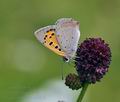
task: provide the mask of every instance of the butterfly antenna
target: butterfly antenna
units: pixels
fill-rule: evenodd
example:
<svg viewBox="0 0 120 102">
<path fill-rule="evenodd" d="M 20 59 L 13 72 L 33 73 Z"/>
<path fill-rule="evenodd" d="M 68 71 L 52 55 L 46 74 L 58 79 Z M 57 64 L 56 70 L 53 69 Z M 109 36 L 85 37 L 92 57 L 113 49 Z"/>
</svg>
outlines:
<svg viewBox="0 0 120 102">
<path fill-rule="evenodd" d="M 64 70 L 63 65 L 64 67 L 64 62 L 62 58 L 62 62 L 61 71 L 61 75 L 63 81 L 64 79 Z"/>
<path fill-rule="evenodd" d="M 64 80 L 64 75 L 63 64 L 62 65 L 61 72 L 62 80 Z"/>
</svg>

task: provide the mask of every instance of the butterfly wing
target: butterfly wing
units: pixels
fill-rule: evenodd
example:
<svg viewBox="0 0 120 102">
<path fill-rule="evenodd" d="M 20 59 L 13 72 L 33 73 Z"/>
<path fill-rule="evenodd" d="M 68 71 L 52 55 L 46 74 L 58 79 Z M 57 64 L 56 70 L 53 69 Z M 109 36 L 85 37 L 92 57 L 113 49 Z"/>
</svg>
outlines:
<svg viewBox="0 0 120 102">
<path fill-rule="evenodd" d="M 46 47 L 48 48 L 57 54 L 61 56 L 65 56 L 65 54 L 60 47 L 58 42 L 56 38 L 55 27 L 55 25 L 51 25 L 51 26 L 44 27 L 37 30 L 35 33 L 36 38 Z"/>
<path fill-rule="evenodd" d="M 56 23 L 56 31 L 57 39 L 60 45 L 62 50 L 64 50 L 64 51 L 66 54 L 66 58 L 71 59 L 73 56 L 74 58 L 75 53 L 77 49 L 78 42 L 80 37 L 79 24 L 79 23 L 71 18 L 61 18 L 63 19 L 59 19 Z"/>
</svg>

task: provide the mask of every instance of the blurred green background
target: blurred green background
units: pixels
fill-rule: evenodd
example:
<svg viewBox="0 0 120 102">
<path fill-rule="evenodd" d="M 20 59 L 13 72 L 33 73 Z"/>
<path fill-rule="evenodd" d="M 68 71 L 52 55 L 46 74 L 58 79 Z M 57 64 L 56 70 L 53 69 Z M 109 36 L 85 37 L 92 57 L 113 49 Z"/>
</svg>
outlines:
<svg viewBox="0 0 120 102">
<path fill-rule="evenodd" d="M 80 21 L 81 38 L 79 39 L 82 41 L 87 37 L 101 37 L 107 41 L 110 45 L 112 52 L 112 62 L 109 71 L 102 81 L 96 84 L 89 87 L 89 97 L 90 97 L 88 102 L 120 102 L 120 43 L 120 0 L 0 0 L 0 102 L 21 102 L 24 95 L 35 89 L 40 88 L 43 84 L 49 80 L 54 79 L 61 79 L 60 69 L 63 63 L 60 57 L 47 49 L 40 44 L 36 39 L 33 34 L 34 31 L 39 28 L 50 24 L 54 24 L 57 19 L 65 17 L 71 17 L 79 21 Z M 65 73 L 68 73 L 75 70 L 71 67 L 69 65 L 65 65 L 64 68 Z"/>
</svg>

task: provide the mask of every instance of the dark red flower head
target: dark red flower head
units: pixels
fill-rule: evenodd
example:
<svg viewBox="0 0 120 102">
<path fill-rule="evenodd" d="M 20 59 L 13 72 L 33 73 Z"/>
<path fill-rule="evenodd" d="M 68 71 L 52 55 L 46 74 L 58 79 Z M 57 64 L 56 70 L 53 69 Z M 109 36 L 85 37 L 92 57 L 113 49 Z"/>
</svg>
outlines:
<svg viewBox="0 0 120 102">
<path fill-rule="evenodd" d="M 95 83 L 96 81 L 100 81 L 101 78 L 105 75 L 108 70 L 110 64 L 111 58 L 111 52 L 109 47 L 108 44 L 107 44 L 100 38 L 89 38 L 87 39 L 82 43 L 81 44 L 78 48 L 76 54 L 75 63 L 76 69 L 80 78 L 81 83 L 85 83 L 86 82 L 91 83 Z"/>
</svg>

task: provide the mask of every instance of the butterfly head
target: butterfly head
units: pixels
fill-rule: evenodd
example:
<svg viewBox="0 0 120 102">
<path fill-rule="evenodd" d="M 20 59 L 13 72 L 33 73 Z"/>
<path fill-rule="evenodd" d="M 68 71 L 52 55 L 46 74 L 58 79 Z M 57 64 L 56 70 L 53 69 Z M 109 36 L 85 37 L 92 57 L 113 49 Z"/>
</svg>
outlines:
<svg viewBox="0 0 120 102">
<path fill-rule="evenodd" d="M 70 59 L 66 57 L 63 57 L 63 61 L 65 62 L 69 62 Z"/>
</svg>

